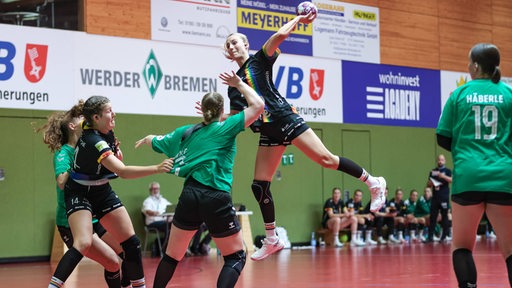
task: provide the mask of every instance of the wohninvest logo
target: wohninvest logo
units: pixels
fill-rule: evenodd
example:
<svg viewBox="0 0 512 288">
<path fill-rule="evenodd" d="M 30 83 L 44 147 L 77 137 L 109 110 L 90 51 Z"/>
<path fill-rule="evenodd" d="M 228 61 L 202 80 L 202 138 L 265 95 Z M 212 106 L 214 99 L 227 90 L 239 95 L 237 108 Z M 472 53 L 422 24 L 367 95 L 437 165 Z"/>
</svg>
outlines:
<svg viewBox="0 0 512 288">
<path fill-rule="evenodd" d="M 142 72 L 144 78 L 152 98 L 153 98 L 157 90 L 163 75 L 157 60 L 154 54 L 153 50 L 151 50 L 150 54 L 147 59 Z"/>
<path fill-rule="evenodd" d="M 420 86 L 420 75 L 404 75 L 391 71 L 386 74 L 379 73 L 378 76 L 380 85 L 376 85 L 366 86 L 366 118 L 388 119 L 420 121 L 420 99 L 421 95 Z"/>
</svg>

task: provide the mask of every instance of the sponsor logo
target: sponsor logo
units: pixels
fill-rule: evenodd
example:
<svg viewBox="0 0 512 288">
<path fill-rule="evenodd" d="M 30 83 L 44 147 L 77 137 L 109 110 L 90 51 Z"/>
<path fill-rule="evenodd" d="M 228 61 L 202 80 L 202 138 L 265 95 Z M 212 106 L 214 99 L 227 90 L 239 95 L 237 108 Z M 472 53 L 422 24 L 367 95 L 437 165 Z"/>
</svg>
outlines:
<svg viewBox="0 0 512 288">
<path fill-rule="evenodd" d="M 33 83 L 39 82 L 43 77 L 45 73 L 47 60 L 48 47 L 47 45 L 27 44 L 26 47 L 25 59 L 24 68 L 24 73 L 27 80 Z"/>
<path fill-rule="evenodd" d="M 157 90 L 163 75 L 157 60 L 152 49 L 147 59 L 142 72 L 144 78 L 147 86 L 152 98 L 153 98 Z"/>
<path fill-rule="evenodd" d="M 309 89 L 310 97 L 315 101 L 321 98 L 324 88 L 323 90 L 324 84 L 324 74 L 325 70 L 315 69 L 311 69 L 310 72 L 310 78 Z"/>
</svg>

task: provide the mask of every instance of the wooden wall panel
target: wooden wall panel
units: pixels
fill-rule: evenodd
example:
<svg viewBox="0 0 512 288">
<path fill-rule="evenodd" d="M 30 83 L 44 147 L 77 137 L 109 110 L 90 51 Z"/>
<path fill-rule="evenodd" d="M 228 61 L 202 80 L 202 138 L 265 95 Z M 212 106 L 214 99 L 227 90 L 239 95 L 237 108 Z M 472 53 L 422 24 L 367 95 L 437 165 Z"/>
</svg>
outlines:
<svg viewBox="0 0 512 288">
<path fill-rule="evenodd" d="M 492 24 L 496 26 L 501 26 L 511 28 L 512 26 L 512 1 L 510 0 L 492 0 Z"/>
<path fill-rule="evenodd" d="M 85 31 L 89 33 L 113 36 L 126 37 L 144 39 L 150 39 L 151 32 L 150 11 L 150 0 L 140 0 L 85 0 Z"/>
<path fill-rule="evenodd" d="M 500 55 L 501 57 L 500 62 L 500 67 L 503 76 L 512 77 L 512 31 L 511 26 L 505 27 L 498 26 L 494 26 L 493 29 L 492 43 L 498 46 L 500 50 Z"/>
<path fill-rule="evenodd" d="M 467 71 L 468 57 L 469 51 L 474 44 L 481 42 L 492 42 L 492 26 L 489 25 L 452 19 L 440 18 L 439 21 L 439 34 L 440 42 L 439 46 L 440 62 L 440 70 L 461 71 Z"/>
<path fill-rule="evenodd" d="M 438 21 L 437 17 L 387 9 L 380 9 L 380 14 L 381 20 L 380 24 L 381 34 L 381 63 L 406 66 L 435 69 L 439 69 L 439 56 L 438 43 L 439 45 Z"/>
<path fill-rule="evenodd" d="M 437 17 L 438 13 L 438 1 L 413 0 L 405 1 L 407 0 L 383 0 L 379 2 L 379 8 L 400 11 L 409 12 L 409 13 L 425 15 L 429 15 Z"/>
<path fill-rule="evenodd" d="M 453 19 L 459 21 L 485 24 L 492 25 L 492 0 L 438 0 L 439 9 L 438 18 Z"/>
</svg>

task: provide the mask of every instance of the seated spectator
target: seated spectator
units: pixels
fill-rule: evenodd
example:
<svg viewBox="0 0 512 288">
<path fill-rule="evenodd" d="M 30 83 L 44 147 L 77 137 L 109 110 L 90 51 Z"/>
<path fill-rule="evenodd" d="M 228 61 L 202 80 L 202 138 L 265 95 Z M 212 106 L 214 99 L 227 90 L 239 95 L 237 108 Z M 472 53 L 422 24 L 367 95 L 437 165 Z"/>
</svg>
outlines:
<svg viewBox="0 0 512 288">
<path fill-rule="evenodd" d="M 412 242 L 417 240 L 416 234 L 417 236 L 417 230 L 419 225 L 419 221 L 415 216 L 415 211 L 418 204 L 418 195 L 419 197 L 417 190 L 413 189 L 410 192 L 409 199 L 405 200 L 404 203 L 406 207 L 406 221 L 407 227 L 409 231 L 409 235 Z"/>
<path fill-rule="evenodd" d="M 419 240 L 422 241 L 426 240 L 425 227 L 429 227 L 430 213 L 430 203 L 432 196 L 432 191 L 430 187 L 425 187 L 423 196 L 419 199 L 414 212 L 414 216 L 417 220 L 419 232 Z"/>
<path fill-rule="evenodd" d="M 406 207 L 403 198 L 403 191 L 401 188 L 397 188 L 395 192 L 395 197 L 389 201 L 389 212 L 398 214 L 394 218 L 394 227 L 390 233 L 389 240 L 394 243 L 405 243 L 404 235 L 405 225 Z M 394 235 L 397 234 L 397 236 Z M 398 229 L 398 234 L 397 232 Z"/>
<path fill-rule="evenodd" d="M 322 224 L 323 227 L 328 229 L 333 232 L 334 238 L 334 247 L 342 247 L 343 245 L 339 240 L 339 231 L 344 228 L 350 225 L 352 234 L 351 245 L 364 246 L 364 242 L 357 240 L 355 236 L 357 233 L 357 218 L 355 217 L 353 212 L 348 212 L 347 208 L 345 204 L 341 198 L 341 192 L 340 188 L 335 187 L 332 191 L 332 197 L 327 200 L 324 205 L 323 217 Z"/>
<path fill-rule="evenodd" d="M 383 227 L 386 226 L 388 230 L 389 234 L 390 234 L 394 226 L 394 217 L 398 214 L 395 212 L 390 212 L 389 203 L 387 199 L 385 203 L 378 211 L 373 213 L 374 217 L 374 225 L 376 229 L 377 241 L 380 244 L 387 244 L 388 240 L 384 239 L 383 232 Z M 386 195 L 388 195 L 388 190 L 386 187 Z"/>
<path fill-rule="evenodd" d="M 370 238 L 371 236 L 373 224 L 373 220 L 374 216 L 370 212 L 369 207 L 370 203 L 366 206 L 363 206 L 362 200 L 363 194 L 362 190 L 356 189 L 353 194 L 353 198 L 348 200 L 346 205 L 349 212 L 353 211 L 358 221 L 358 229 L 356 237 L 359 241 L 363 241 L 362 236 L 362 231 L 366 232 L 365 235 L 365 244 L 371 245 L 375 245 L 378 243 Z"/>
<path fill-rule="evenodd" d="M 172 204 L 160 194 L 160 184 L 157 182 L 151 182 L 149 186 L 149 195 L 144 201 L 142 207 L 142 212 L 145 216 L 145 225 L 148 227 L 155 228 L 162 232 L 164 236 L 164 239 L 160 239 L 161 243 L 165 246 L 166 245 L 169 233 L 171 218 L 161 215 L 166 212 L 166 208 Z M 158 247 L 157 241 L 159 240 L 155 238 L 155 243 L 154 247 Z M 156 251 L 158 256 L 160 255 L 160 251 Z M 161 248 L 165 251 L 165 247 Z"/>
</svg>

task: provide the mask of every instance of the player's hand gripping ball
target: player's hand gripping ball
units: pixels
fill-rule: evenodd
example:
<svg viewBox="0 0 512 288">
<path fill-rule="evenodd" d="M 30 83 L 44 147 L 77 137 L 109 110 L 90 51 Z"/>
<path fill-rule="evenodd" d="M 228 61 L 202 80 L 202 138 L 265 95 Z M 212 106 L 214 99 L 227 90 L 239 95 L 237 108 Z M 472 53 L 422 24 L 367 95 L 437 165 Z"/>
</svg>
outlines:
<svg viewBox="0 0 512 288">
<path fill-rule="evenodd" d="M 311 12 L 314 14 L 318 13 L 317 12 L 317 8 L 312 2 L 306 1 L 305 2 L 301 2 L 296 8 L 296 15 L 307 15 Z"/>
</svg>

